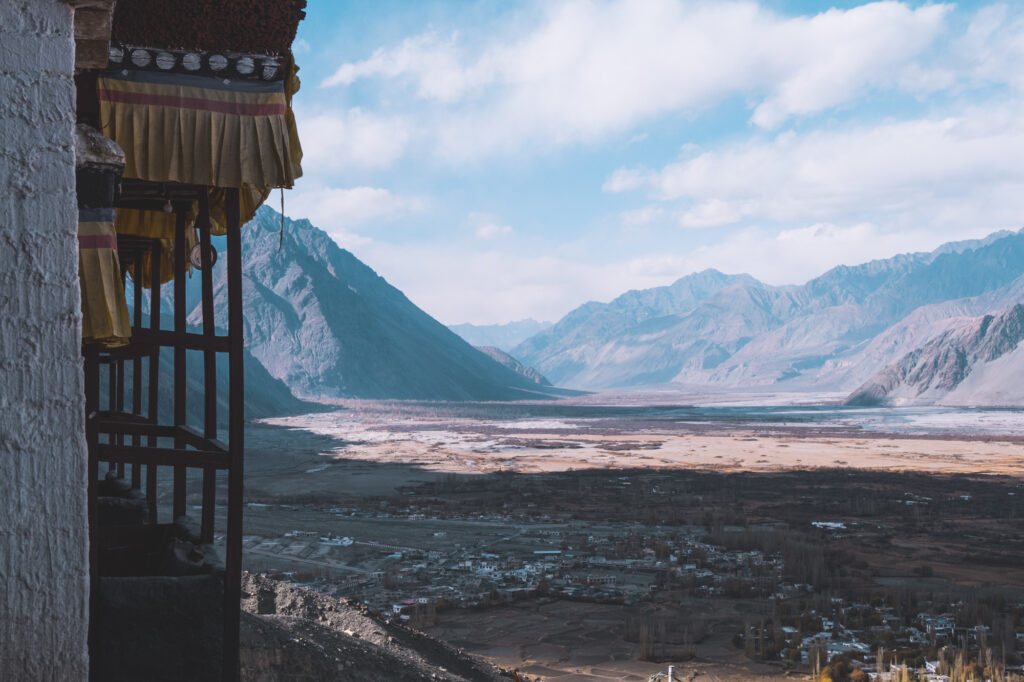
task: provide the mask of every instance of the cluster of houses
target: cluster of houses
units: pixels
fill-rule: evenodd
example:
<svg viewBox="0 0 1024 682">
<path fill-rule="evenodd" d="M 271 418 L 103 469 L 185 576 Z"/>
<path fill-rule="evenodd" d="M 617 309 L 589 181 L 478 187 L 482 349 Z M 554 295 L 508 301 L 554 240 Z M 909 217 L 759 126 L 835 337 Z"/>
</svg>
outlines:
<svg viewBox="0 0 1024 682">
<path fill-rule="evenodd" d="M 537 595 L 593 602 L 633 604 L 670 598 L 681 590 L 693 596 L 746 598 L 779 605 L 807 602 L 807 608 L 772 630 L 773 657 L 812 665 L 841 657 L 883 682 L 908 674 L 935 682 L 949 680 L 947 668 L 934 654 L 944 646 L 977 652 L 985 646 L 985 628 L 977 628 L 955 614 L 956 605 L 931 604 L 937 610 L 909 620 L 884 603 L 865 604 L 835 596 L 825 601 L 830 607 L 821 612 L 814 585 L 786 582 L 782 554 L 727 548 L 708 541 L 705 529 L 696 526 L 655 527 L 632 524 L 597 525 L 578 522 L 559 525 L 541 520 L 508 519 L 499 515 L 467 514 L 465 520 L 504 523 L 509 536 L 494 540 L 441 529 L 425 535 L 420 548 L 382 543 L 376 539 L 294 531 L 279 539 L 247 538 L 247 547 L 336 566 L 345 570 L 305 573 L 305 581 L 320 590 L 361 599 L 373 609 L 392 618 L 427 625 L 443 608 L 486 608 Z M 425 520 L 419 510 L 337 510 L 338 515 L 416 521 Z M 879 645 L 893 653 L 882 670 L 875 670 Z M 768 637 L 754 628 L 746 631 L 740 639 Z M 1023 603 L 1016 608 L 1015 622 L 1024 622 Z M 1024 651 L 1024 633 L 1019 634 L 1015 647 Z M 345 553 L 356 548 L 358 556 Z"/>
</svg>

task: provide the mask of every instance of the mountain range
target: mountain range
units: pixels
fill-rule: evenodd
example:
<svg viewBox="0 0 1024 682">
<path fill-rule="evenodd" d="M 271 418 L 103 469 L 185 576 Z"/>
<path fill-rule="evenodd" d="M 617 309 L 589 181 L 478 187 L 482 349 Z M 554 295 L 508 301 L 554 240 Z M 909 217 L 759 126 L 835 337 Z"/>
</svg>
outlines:
<svg viewBox="0 0 1024 682">
<path fill-rule="evenodd" d="M 667 286 L 627 292 L 608 303 L 586 302 L 552 325 L 527 319 L 505 325 L 452 327 L 469 339 L 500 339 L 477 348 L 415 306 L 405 295 L 307 221 L 285 219 L 284 239 L 279 248 L 281 215 L 264 206 L 243 230 L 244 308 L 250 412 L 253 416 L 301 407 L 296 397 L 455 400 L 510 400 L 552 397 L 570 392 L 549 385 L 586 389 L 658 387 L 845 393 L 856 402 L 943 402 L 949 404 L 1024 404 L 1024 396 L 1002 385 L 991 366 L 1005 373 L 1016 367 L 1016 345 L 1008 331 L 998 357 L 974 344 L 980 330 L 1011 328 L 1015 306 L 1024 300 L 1024 232 L 998 232 L 984 239 L 946 244 L 931 252 L 904 254 L 855 266 L 839 266 L 800 286 L 771 286 L 745 274 L 729 275 L 711 269 L 688 275 Z M 186 285 L 191 324 L 199 323 L 198 277 L 191 277 Z M 225 305 L 224 267 L 213 270 L 218 309 Z M 930 376 L 923 364 L 961 363 Z M 508 351 L 509 341 L 532 331 L 536 332 Z M 163 310 L 169 313 L 173 295 L 163 296 Z"/>
<path fill-rule="evenodd" d="M 549 328 L 522 342 L 510 352 L 518 360 L 537 369 L 557 385 L 589 389 L 626 388 L 667 384 L 724 389 L 851 392 L 892 363 L 969 317 L 1004 313 L 1024 297 L 1024 232 L 1002 231 L 984 239 L 946 244 L 931 252 L 906 254 L 853 266 L 839 266 L 800 286 L 770 286 L 747 275 L 726 275 L 711 269 L 684 277 L 669 286 L 628 292 L 608 303 L 591 302 L 578 307 Z"/>
<path fill-rule="evenodd" d="M 494 347 L 507 352 L 528 338 L 552 326 L 553 322 L 542 322 L 529 318 L 503 324 L 477 325 L 468 323 L 453 325 L 448 325 L 450 329 L 473 346 L 480 347 Z"/>
</svg>

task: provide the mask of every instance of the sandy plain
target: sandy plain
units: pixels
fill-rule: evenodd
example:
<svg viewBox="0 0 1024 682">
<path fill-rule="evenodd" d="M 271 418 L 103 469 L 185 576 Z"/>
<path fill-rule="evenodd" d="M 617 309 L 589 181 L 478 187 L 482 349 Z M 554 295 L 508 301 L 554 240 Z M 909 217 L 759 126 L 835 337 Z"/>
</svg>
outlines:
<svg viewBox="0 0 1024 682">
<path fill-rule="evenodd" d="M 723 471 L 779 471 L 793 469 L 842 468 L 943 473 L 1024 475 L 1024 436 L 986 433 L 918 435 L 892 432 L 869 432 L 829 415 L 787 422 L 784 415 L 751 415 L 742 411 L 680 419 L 671 409 L 633 415 L 621 408 L 587 409 L 584 417 L 572 418 L 572 405 L 563 406 L 564 414 L 522 417 L 517 404 L 508 416 L 500 404 L 484 405 L 480 414 L 467 416 L 462 409 L 450 406 L 361 402 L 328 413 L 266 420 L 268 424 L 307 431 L 335 441 L 321 453 L 327 461 L 354 460 L 383 464 L 414 465 L 426 471 L 465 474 L 498 472 L 539 473 L 598 468 L 678 468 Z"/>
</svg>

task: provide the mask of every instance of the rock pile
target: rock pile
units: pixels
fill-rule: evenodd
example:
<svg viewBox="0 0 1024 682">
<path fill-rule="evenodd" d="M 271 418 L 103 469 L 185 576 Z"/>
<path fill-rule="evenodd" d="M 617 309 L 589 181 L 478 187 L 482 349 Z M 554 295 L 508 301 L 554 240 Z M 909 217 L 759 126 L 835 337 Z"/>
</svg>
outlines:
<svg viewBox="0 0 1024 682">
<path fill-rule="evenodd" d="M 376 617 L 361 602 L 336 598 L 256 575 L 243 575 L 241 663 L 241 677 L 248 682 L 309 682 L 323 680 L 419 682 L 509 682 L 513 675 L 421 633 Z"/>
</svg>

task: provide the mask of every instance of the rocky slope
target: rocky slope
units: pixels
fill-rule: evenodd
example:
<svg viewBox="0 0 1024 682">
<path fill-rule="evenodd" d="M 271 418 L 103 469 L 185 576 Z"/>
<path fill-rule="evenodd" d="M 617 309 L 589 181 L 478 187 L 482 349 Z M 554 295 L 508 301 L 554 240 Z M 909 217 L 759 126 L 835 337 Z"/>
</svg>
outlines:
<svg viewBox="0 0 1024 682">
<path fill-rule="evenodd" d="M 529 318 L 503 324 L 485 325 L 476 325 L 468 323 L 453 325 L 448 325 L 450 329 L 473 346 L 478 347 L 484 346 L 495 347 L 507 352 L 528 338 L 552 326 L 553 322 L 543 322 Z"/>
<path fill-rule="evenodd" d="M 282 380 L 296 395 L 309 398 L 340 397 L 461 400 L 508 400 L 543 397 L 549 391 L 483 354 L 410 302 L 405 295 L 307 221 L 285 219 L 283 247 L 279 248 L 280 215 L 264 206 L 243 230 L 244 308 L 247 347 L 275 378 Z M 219 267 L 214 272 L 218 306 L 224 303 L 224 269 Z"/>
<path fill-rule="evenodd" d="M 506 352 L 496 347 L 490 346 L 476 346 L 477 349 L 501 364 L 541 386 L 551 386 L 550 382 L 534 368 L 524 365 Z"/>
<path fill-rule="evenodd" d="M 312 591 L 247 573 L 243 579 L 241 662 L 241 679 L 250 682 L 317 682 L 323 680 L 349 680 L 353 682 L 377 682 L 383 680 L 398 682 L 510 682 L 512 675 L 448 645 L 409 628 L 386 622 L 370 614 L 361 602 L 335 599 Z"/>
<path fill-rule="evenodd" d="M 960 319 L 954 327 L 938 335 L 876 374 L 851 394 L 846 403 L 854 405 L 901 404 L 994 405 L 1019 404 L 1024 397 L 1024 345 L 1024 305 L 1017 304 L 1002 314 Z"/>
<path fill-rule="evenodd" d="M 1024 231 L 997 233 L 985 239 L 944 245 L 930 253 L 905 254 L 856 266 L 839 266 L 801 286 L 771 287 L 746 276 L 729 276 L 710 270 L 681 279 L 671 286 L 626 294 L 608 304 L 589 303 L 579 307 L 549 329 L 523 342 L 511 353 L 558 384 L 586 388 L 630 387 L 668 383 L 709 387 L 784 390 L 849 391 L 937 331 L 945 330 L 945 321 L 959 306 L 975 315 L 992 310 L 985 307 L 1020 292 L 1024 266 Z M 914 313 L 930 306 L 947 307 L 945 319 L 936 307 L 914 320 Z M 883 354 L 876 341 L 885 338 Z"/>
</svg>

